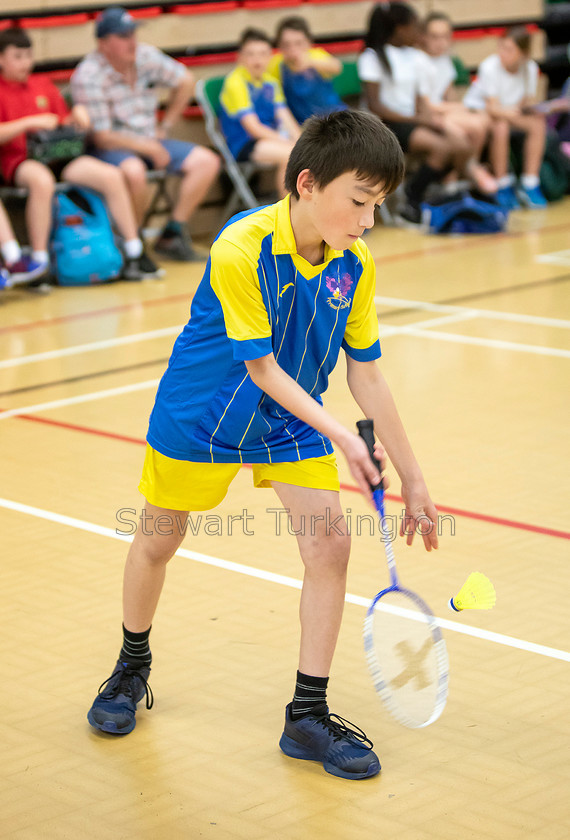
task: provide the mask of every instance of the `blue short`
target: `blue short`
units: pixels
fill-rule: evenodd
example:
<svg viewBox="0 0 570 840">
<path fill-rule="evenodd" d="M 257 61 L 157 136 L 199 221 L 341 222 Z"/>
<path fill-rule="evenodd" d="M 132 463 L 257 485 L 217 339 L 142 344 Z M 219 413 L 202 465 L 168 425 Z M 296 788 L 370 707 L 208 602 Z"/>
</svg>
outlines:
<svg viewBox="0 0 570 840">
<path fill-rule="evenodd" d="M 166 171 L 171 174 L 176 174 L 180 172 L 184 162 L 188 156 L 196 146 L 194 143 L 171 139 L 160 140 L 160 142 L 170 155 L 170 161 L 166 167 Z M 125 160 L 131 157 L 139 157 L 150 170 L 154 168 L 152 161 L 137 154 L 129 150 L 123 149 L 102 150 L 93 148 L 89 153 L 99 159 L 114 165 L 118 166 Z"/>
</svg>

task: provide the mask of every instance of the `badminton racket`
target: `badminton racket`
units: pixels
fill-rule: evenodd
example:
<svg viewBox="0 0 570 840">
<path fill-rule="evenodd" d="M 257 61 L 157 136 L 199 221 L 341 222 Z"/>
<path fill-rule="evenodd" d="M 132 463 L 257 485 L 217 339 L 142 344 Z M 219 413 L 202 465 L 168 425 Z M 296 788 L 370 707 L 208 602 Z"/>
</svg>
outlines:
<svg viewBox="0 0 570 840">
<path fill-rule="evenodd" d="M 448 661 L 446 645 L 437 621 L 429 607 L 417 594 L 401 585 L 398 575 L 392 543 L 384 508 L 384 488 L 382 480 L 379 485 L 371 486 L 375 506 L 378 513 L 390 579 L 390 584 L 376 595 L 369 606 L 364 623 L 364 645 L 367 663 L 375 689 L 385 707 L 397 721 L 410 728 L 426 727 L 438 719 L 445 707 L 448 690 Z M 372 460 L 381 469 L 380 465 L 374 455 L 374 438 L 373 421 L 368 419 L 357 422 L 358 431 L 368 448 Z"/>
</svg>

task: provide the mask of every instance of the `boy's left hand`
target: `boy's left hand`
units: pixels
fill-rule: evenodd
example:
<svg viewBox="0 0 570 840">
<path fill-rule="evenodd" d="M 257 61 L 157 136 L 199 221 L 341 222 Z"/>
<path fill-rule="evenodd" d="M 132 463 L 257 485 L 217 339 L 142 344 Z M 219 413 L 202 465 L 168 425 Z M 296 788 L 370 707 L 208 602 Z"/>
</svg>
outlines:
<svg viewBox="0 0 570 840">
<path fill-rule="evenodd" d="M 407 545 L 412 545 L 416 531 L 421 535 L 427 552 L 438 548 L 437 522 L 438 518 L 437 510 L 430 497 L 424 482 L 420 481 L 409 485 L 402 485 L 402 495 L 405 505 L 405 515 L 400 527 L 400 536 L 406 536 Z"/>
</svg>

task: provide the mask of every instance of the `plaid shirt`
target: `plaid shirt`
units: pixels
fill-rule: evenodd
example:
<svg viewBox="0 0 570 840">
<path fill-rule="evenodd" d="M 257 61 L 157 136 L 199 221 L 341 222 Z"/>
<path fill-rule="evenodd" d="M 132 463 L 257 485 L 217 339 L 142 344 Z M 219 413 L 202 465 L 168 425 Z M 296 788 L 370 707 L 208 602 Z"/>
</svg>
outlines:
<svg viewBox="0 0 570 840">
<path fill-rule="evenodd" d="M 155 137 L 157 124 L 156 117 L 157 99 L 153 86 L 176 87 L 183 78 L 186 72 L 184 66 L 153 46 L 146 44 L 138 44 L 136 54 L 136 81 L 133 88 L 127 83 L 124 76 L 113 68 L 98 50 L 89 54 L 78 65 L 71 78 L 71 88 L 74 103 L 85 105 L 90 115 L 93 131 L 116 131 L 147 137 Z"/>
</svg>

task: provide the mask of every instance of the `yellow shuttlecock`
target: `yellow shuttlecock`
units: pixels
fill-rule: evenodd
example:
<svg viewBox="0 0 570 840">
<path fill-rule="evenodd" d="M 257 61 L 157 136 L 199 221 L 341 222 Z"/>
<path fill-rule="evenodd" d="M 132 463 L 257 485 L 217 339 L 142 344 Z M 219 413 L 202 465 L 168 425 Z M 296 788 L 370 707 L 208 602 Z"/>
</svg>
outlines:
<svg viewBox="0 0 570 840">
<path fill-rule="evenodd" d="M 493 585 L 487 577 L 479 572 L 470 574 L 464 585 L 456 596 L 450 599 L 448 606 L 455 611 L 461 611 L 467 609 L 490 609 L 496 604 L 496 593 Z"/>
</svg>

